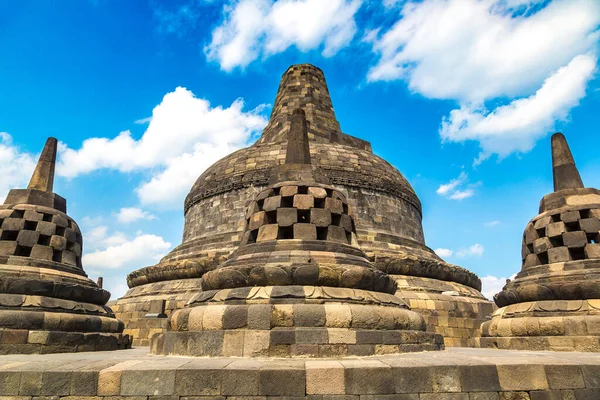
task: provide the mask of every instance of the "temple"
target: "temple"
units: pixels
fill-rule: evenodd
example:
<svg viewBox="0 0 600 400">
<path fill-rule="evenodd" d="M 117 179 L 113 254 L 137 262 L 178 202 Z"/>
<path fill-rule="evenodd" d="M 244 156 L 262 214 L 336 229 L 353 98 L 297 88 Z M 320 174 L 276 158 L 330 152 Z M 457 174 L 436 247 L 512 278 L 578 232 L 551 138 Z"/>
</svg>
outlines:
<svg viewBox="0 0 600 400">
<path fill-rule="evenodd" d="M 540 203 L 539 214 L 528 223 L 522 241 L 522 268 L 514 280 L 510 282 L 495 297 L 495 302 L 500 308 L 494 312 L 492 321 L 484 322 L 481 346 L 516 350 L 600 351 L 600 191 L 593 188 L 585 188 L 563 133 L 556 133 L 551 139 L 554 192 L 544 196 Z"/>
<path fill-rule="evenodd" d="M 212 165 L 197 179 L 185 201 L 185 224 L 182 243 L 157 264 L 130 273 L 127 279 L 130 289 L 121 299 L 110 303 L 117 316 L 126 323 L 125 332 L 133 335 L 135 345 L 149 345 L 151 335 L 168 329 L 166 319 L 145 318 L 151 305 L 164 300 L 167 316 L 182 308 L 204 288 L 216 268 L 227 262 L 231 263 L 230 255 L 243 244 L 247 233 L 246 209 L 270 186 L 284 181 L 273 178 L 273 169 L 287 164 L 296 165 L 311 163 L 316 184 L 325 182 L 347 202 L 348 214 L 353 219 L 353 251 L 359 250 L 370 271 L 374 268 L 384 273 L 394 281 L 396 297 L 425 318 L 428 332 L 442 334 L 447 346 L 473 346 L 480 335 L 480 325 L 492 314 L 492 304 L 480 294 L 481 282 L 476 275 L 460 267 L 444 262 L 425 243 L 421 222 L 422 216 L 421 203 L 407 180 L 389 163 L 373 154 L 369 143 L 342 132 L 335 115 L 323 72 L 315 66 L 303 64 L 292 66 L 283 74 L 270 119 L 259 140 L 251 146 L 235 152 Z M 282 228 L 280 240 L 294 230 Z M 325 234 L 326 226 L 317 228 L 317 236 Z M 306 129 L 306 142 L 297 133 Z"/>
<path fill-rule="evenodd" d="M 27 189 L 11 189 L 0 209 L 0 354 L 74 352 L 124 349 L 131 346 L 130 336 L 122 334 L 124 326 L 105 305 L 111 295 L 88 278 L 82 267 L 82 235 L 75 221 L 66 214 L 66 200 L 53 192 L 53 188 L 57 143 L 56 138 L 49 138 L 46 143 Z"/>
</svg>

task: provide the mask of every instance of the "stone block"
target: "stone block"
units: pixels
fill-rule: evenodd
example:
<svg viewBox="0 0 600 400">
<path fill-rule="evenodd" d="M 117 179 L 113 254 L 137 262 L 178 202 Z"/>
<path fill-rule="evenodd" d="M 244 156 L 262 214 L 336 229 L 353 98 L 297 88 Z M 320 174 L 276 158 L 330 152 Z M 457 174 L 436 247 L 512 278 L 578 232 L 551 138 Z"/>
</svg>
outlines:
<svg viewBox="0 0 600 400">
<path fill-rule="evenodd" d="M 245 367 L 236 367 L 236 363 L 235 361 L 223 370 L 222 379 L 221 394 L 225 396 L 257 396 L 259 393 L 259 388 L 260 370 L 257 368 L 251 368 L 246 365 L 242 364 Z"/>
<path fill-rule="evenodd" d="M 565 247 L 572 248 L 583 248 L 588 242 L 586 233 L 582 231 L 575 231 L 571 232 L 566 232 L 562 234 L 563 242 Z"/>
<path fill-rule="evenodd" d="M 392 368 L 385 364 L 377 361 L 370 362 L 356 363 L 349 361 L 342 361 L 345 371 L 346 393 L 359 395 L 372 394 L 379 395 L 396 393 L 394 385 L 395 377 L 392 373 Z"/>
<path fill-rule="evenodd" d="M 296 328 L 296 332 L 295 337 L 296 344 L 328 344 L 328 331 L 324 328 Z"/>
<path fill-rule="evenodd" d="M 312 224 L 301 223 L 293 224 L 293 235 L 294 239 L 313 240 L 317 240 L 316 225 Z"/>
<path fill-rule="evenodd" d="M 270 332 L 265 330 L 266 331 L 246 331 L 244 339 L 244 346 L 243 353 L 244 357 L 255 357 L 268 356 L 270 340 Z"/>
<path fill-rule="evenodd" d="M 278 236 L 279 229 L 279 225 L 275 224 L 266 224 L 268 225 L 263 225 L 259 227 L 256 241 L 259 242 L 276 240 Z"/>
<path fill-rule="evenodd" d="M 302 210 L 308 210 L 314 207 L 314 198 L 312 195 L 306 194 L 296 194 L 294 197 L 293 203 L 293 207 Z"/>
<path fill-rule="evenodd" d="M 51 394 L 57 396 L 65 396 L 69 395 L 70 391 L 71 383 L 71 372 L 67 371 L 43 371 L 42 381 L 41 394 Z"/>
<path fill-rule="evenodd" d="M 268 224 L 268 218 L 266 212 L 262 211 L 259 212 L 254 214 L 250 217 L 248 229 L 253 230 L 257 229 L 262 226 Z"/>
<path fill-rule="evenodd" d="M 534 225 L 534 229 L 536 229 L 537 230 L 546 228 L 546 226 L 552 222 L 552 217 L 550 216 L 544 216 L 535 221 Z"/>
<path fill-rule="evenodd" d="M 39 221 L 36 227 L 36 231 L 40 233 L 42 235 L 51 236 L 55 234 L 56 230 L 56 225 L 50 222 L 44 221 Z"/>
<path fill-rule="evenodd" d="M 247 325 L 248 309 L 247 305 L 230 305 L 226 307 L 225 312 L 223 316 L 223 329 L 236 329 L 245 327 Z"/>
<path fill-rule="evenodd" d="M 173 380 L 174 386 L 173 394 L 181 396 L 191 395 L 196 396 L 211 396 L 220 395 L 221 389 L 221 385 L 222 369 L 210 368 L 210 362 L 207 362 L 206 368 L 183 368 L 176 371 L 168 371 L 176 374 Z"/>
<path fill-rule="evenodd" d="M 276 362 L 260 370 L 259 377 L 259 395 L 268 396 L 299 396 L 304 397 L 306 393 L 305 385 L 306 381 L 306 374 L 302 364 L 283 363 L 278 366 Z"/>
<path fill-rule="evenodd" d="M 16 251 L 17 243 L 18 242 L 14 241 L 1 240 L 0 243 L 0 255 L 13 255 Z"/>
<path fill-rule="evenodd" d="M 331 212 L 326 209 L 315 208 L 310 209 L 310 222 L 315 225 L 319 227 L 328 227 L 332 222 Z"/>
<path fill-rule="evenodd" d="M 584 249 L 586 258 L 590 259 L 595 258 L 600 258 L 600 243 L 587 243 Z"/>
<path fill-rule="evenodd" d="M 248 307 L 248 329 L 261 330 L 269 330 L 271 327 L 271 304 L 253 304 Z"/>
<path fill-rule="evenodd" d="M 567 211 L 560 214 L 560 219 L 565 223 L 572 223 L 576 222 L 580 219 L 580 215 L 579 211 L 575 210 L 570 210 L 572 211 Z"/>
<path fill-rule="evenodd" d="M 98 373 L 95 371 L 84 371 L 80 370 L 78 371 L 73 371 L 71 380 L 70 391 L 70 395 L 83 396 L 96 396 L 98 389 Z"/>
<path fill-rule="evenodd" d="M 52 261 L 53 255 L 53 250 L 51 247 L 35 244 L 37 245 L 34 245 L 31 252 L 30 257 Z"/>
<path fill-rule="evenodd" d="M 337 361 L 306 361 L 306 395 L 340 395 L 345 394 L 345 375 L 343 366 Z"/>
<path fill-rule="evenodd" d="M 296 186 L 282 186 L 280 189 L 280 195 L 283 197 L 290 197 L 296 195 L 298 192 L 298 187 Z"/>
<path fill-rule="evenodd" d="M 327 227 L 327 240 L 342 243 L 348 243 L 348 240 L 346 234 L 346 230 L 343 228 L 339 226 L 332 226 L 334 225 Z"/>
<path fill-rule="evenodd" d="M 585 387 L 585 382 L 580 367 L 575 365 L 546 365 L 545 367 L 546 375 L 550 389 L 576 389 Z"/>
<path fill-rule="evenodd" d="M 224 357 L 243 357 L 243 352 L 244 344 L 245 330 L 238 330 L 234 331 L 225 331 L 223 338 L 222 350 L 221 355 Z"/>
<path fill-rule="evenodd" d="M 525 258 L 523 265 L 524 268 L 532 267 L 540 264 L 540 261 L 538 256 L 539 255 L 531 253 L 533 254 L 528 254 Z"/>
<path fill-rule="evenodd" d="M 74 252 L 70 251 L 64 251 L 62 254 L 61 262 L 74 266 L 78 265 L 77 264 L 77 256 Z"/>
<path fill-rule="evenodd" d="M 589 234 L 597 234 L 600 230 L 600 219 L 596 218 L 587 218 L 579 220 L 579 225 L 581 230 L 584 231 Z"/>
<path fill-rule="evenodd" d="M 548 384 L 545 371 L 543 365 L 496 365 L 500 386 L 503 391 L 536 390 L 548 390 Z"/>
<path fill-rule="evenodd" d="M 353 224 L 352 217 L 346 214 L 342 214 L 340 220 L 340 224 L 339 226 L 343 228 L 348 232 L 352 232 L 353 230 Z"/>
<path fill-rule="evenodd" d="M 245 214 L 246 219 L 249 219 L 252 215 L 261 211 L 259 206 L 257 202 L 255 201 L 251 201 L 249 205 L 247 206 Z"/>
<path fill-rule="evenodd" d="M 308 194 L 310 194 L 316 198 L 321 199 L 326 198 L 327 196 L 327 192 L 324 188 L 316 187 L 309 187 L 308 190 Z"/>
<path fill-rule="evenodd" d="M 561 221 L 549 224 L 546 228 L 546 236 L 550 237 L 551 238 L 561 236 L 566 230 L 564 222 Z"/>
<path fill-rule="evenodd" d="M 493 391 L 499 391 L 501 390 L 497 371 L 495 365 L 480 365 L 476 366 L 460 366 L 460 380 L 462 388 L 462 391 L 467 392 Z"/>
<path fill-rule="evenodd" d="M 263 210 L 267 212 L 273 211 L 277 210 L 277 208 L 281 207 L 281 196 L 271 196 L 273 197 L 266 198 L 264 201 L 263 206 Z"/>
<path fill-rule="evenodd" d="M 318 304 L 293 304 L 294 321 L 294 325 L 300 327 L 325 327 L 326 317 L 325 309 L 324 305 Z"/>
<path fill-rule="evenodd" d="M 18 233 L 17 240 L 17 242 L 20 246 L 33 247 L 38 241 L 40 235 L 39 232 L 27 230 L 23 230 Z"/>
<path fill-rule="evenodd" d="M 23 218 L 29 221 L 41 221 L 43 218 L 43 214 L 41 213 L 39 213 L 33 210 L 27 210 L 24 212 L 24 216 Z"/>
<path fill-rule="evenodd" d="M 343 204 L 341 200 L 337 199 L 330 198 L 326 198 L 325 201 L 325 209 L 327 209 L 336 214 L 342 214 L 343 212 Z"/>
<path fill-rule="evenodd" d="M 278 208 L 276 215 L 277 224 L 282 227 L 288 227 L 298 222 L 298 212 L 296 208 Z"/>
<path fill-rule="evenodd" d="M 24 229 L 25 224 L 25 220 L 20 218 L 8 218 L 4 219 L 1 226 L 2 230 L 7 231 L 19 231 Z"/>
<path fill-rule="evenodd" d="M 565 246 L 560 246 L 562 247 L 557 247 L 549 249 L 548 252 L 548 262 L 551 263 L 563 262 L 570 261 L 571 257 L 568 248 Z"/>
<path fill-rule="evenodd" d="M 56 235 L 52 235 L 50 241 L 50 246 L 56 250 L 61 251 L 65 250 L 67 242 L 66 238 Z"/>
<path fill-rule="evenodd" d="M 541 237 L 543 238 L 536 239 L 533 244 L 534 252 L 537 254 L 544 253 L 548 251 L 552 246 L 552 245 L 549 238 L 547 237 Z"/>
</svg>

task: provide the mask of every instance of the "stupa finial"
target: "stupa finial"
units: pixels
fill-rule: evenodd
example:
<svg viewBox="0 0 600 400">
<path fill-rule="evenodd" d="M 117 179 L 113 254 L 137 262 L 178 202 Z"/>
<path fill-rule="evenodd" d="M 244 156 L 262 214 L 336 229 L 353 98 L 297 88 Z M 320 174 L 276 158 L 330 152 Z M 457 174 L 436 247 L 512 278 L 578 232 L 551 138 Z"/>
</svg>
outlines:
<svg viewBox="0 0 600 400">
<path fill-rule="evenodd" d="M 569 189 L 584 188 L 583 182 L 577 169 L 571 152 L 565 137 L 561 132 L 554 134 L 551 139 L 554 191 L 565 189 Z"/>
<path fill-rule="evenodd" d="M 57 138 L 49 137 L 46 142 L 27 189 L 34 189 L 46 192 L 53 192 L 53 186 L 56 160 L 57 148 Z"/>
<path fill-rule="evenodd" d="M 308 139 L 308 122 L 304 111 L 300 108 L 296 108 L 293 112 L 291 119 L 291 123 L 288 135 L 286 158 L 285 164 L 311 164 L 310 149 Z"/>
</svg>

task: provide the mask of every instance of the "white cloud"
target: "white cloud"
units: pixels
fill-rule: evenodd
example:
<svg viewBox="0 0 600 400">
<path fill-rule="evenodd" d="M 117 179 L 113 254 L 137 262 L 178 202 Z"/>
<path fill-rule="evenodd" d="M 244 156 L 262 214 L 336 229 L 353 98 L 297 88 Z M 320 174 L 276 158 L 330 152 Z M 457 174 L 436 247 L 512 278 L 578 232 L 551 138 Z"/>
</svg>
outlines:
<svg viewBox="0 0 600 400">
<path fill-rule="evenodd" d="M 368 72 L 368 81 L 380 81 L 405 80 L 412 91 L 430 98 L 456 100 L 461 108 L 452 111 L 439 130 L 443 140 L 461 142 L 467 140 L 478 140 L 483 149 L 477 163 L 494 153 L 504 156 L 516 151 L 529 151 L 537 140 L 553 128 L 555 122 L 567 118 L 570 109 L 576 106 L 585 94 L 585 88 L 593 73 L 596 61 L 595 52 L 598 44 L 600 19 L 600 2 L 596 0 L 557 0 L 547 3 L 542 0 L 426 0 L 407 2 L 402 8 L 398 21 L 389 29 L 381 34 L 368 37 L 379 60 Z M 485 105 L 493 101 L 494 108 L 488 110 Z"/>
<path fill-rule="evenodd" d="M 498 225 L 501 224 L 501 221 L 495 220 L 487 222 L 484 223 L 485 228 L 486 227 L 493 227 Z"/>
<path fill-rule="evenodd" d="M 436 193 L 449 199 L 454 200 L 462 200 L 471 197 L 475 194 L 475 190 L 472 188 L 476 185 L 468 184 L 468 176 L 463 170 L 458 178 L 451 180 L 449 183 L 440 185 L 436 191 Z"/>
<path fill-rule="evenodd" d="M 443 258 L 451 257 L 453 255 L 453 251 L 449 249 L 443 248 L 438 248 L 433 251 L 440 257 Z"/>
<path fill-rule="evenodd" d="M 139 140 L 135 140 L 129 131 L 121 132 L 116 138 L 91 138 L 84 141 L 82 147 L 76 151 L 62 144 L 59 149 L 60 157 L 56 172 L 62 176 L 73 177 L 104 168 L 127 172 L 149 170 L 153 175 L 150 180 L 142 183 L 137 189 L 141 202 L 147 205 L 151 204 L 163 208 L 174 208 L 181 207 L 184 197 L 194 181 L 206 168 L 222 157 L 248 144 L 253 134 L 263 128 L 268 121 L 261 114 L 265 106 L 260 106 L 250 111 L 243 111 L 244 104 L 241 99 L 236 100 L 229 108 L 212 107 L 207 100 L 198 98 L 190 91 L 179 86 L 175 91 L 165 95 L 161 103 L 154 108 L 150 122 L 144 134 Z"/>
<path fill-rule="evenodd" d="M 322 48 L 322 55 L 328 58 L 350 43 L 357 30 L 354 18 L 363 0 L 280 0 L 276 2 L 269 0 L 241 0 L 236 2 L 231 2 L 224 6 L 224 19 L 221 25 L 213 30 L 211 43 L 204 49 L 209 60 L 218 62 L 223 70 L 230 71 L 237 67 L 244 67 L 261 56 L 265 58 L 284 51 L 290 47 L 294 46 L 303 52 Z"/>
<path fill-rule="evenodd" d="M 484 246 L 478 243 L 475 243 L 475 244 L 471 246 L 467 249 L 462 249 L 456 252 L 456 256 L 459 257 L 473 256 L 477 256 L 479 257 L 483 255 L 484 251 Z"/>
<path fill-rule="evenodd" d="M 440 134 L 443 140 L 458 142 L 469 140 L 478 140 L 482 148 L 482 153 L 476 162 L 480 162 L 492 153 L 496 153 L 503 157 L 515 151 L 524 152 L 531 150 L 537 140 L 553 129 L 555 122 L 566 120 L 571 109 L 579 104 L 580 100 L 585 96 L 587 84 L 595 72 L 597 59 L 594 55 L 578 55 L 566 66 L 561 68 L 550 76 L 536 93 L 526 98 L 517 99 L 506 105 L 500 106 L 491 111 L 471 105 L 465 105 L 458 109 L 452 110 L 448 118 L 444 118 L 440 130 Z"/>
<path fill-rule="evenodd" d="M 12 136 L 5 132 L 0 132 L 0 175 L 2 178 L 0 181 L 0 202 L 3 202 L 9 190 L 15 188 L 25 188 L 30 179 L 36 164 L 37 157 L 32 154 L 21 151 L 17 146 L 13 145 Z"/>
<path fill-rule="evenodd" d="M 109 269 L 116 269 L 126 266 L 128 271 L 138 269 L 142 267 L 156 263 L 171 247 L 171 243 L 165 241 L 162 237 L 150 234 L 143 234 L 131 240 L 123 241 L 124 236 L 118 235 L 114 237 L 108 237 L 104 243 L 113 243 L 103 249 L 84 254 L 82 261 L 85 268 L 94 271 Z"/>
<path fill-rule="evenodd" d="M 481 278 L 482 286 L 481 293 L 486 297 L 491 300 L 495 294 L 501 291 L 506 283 L 506 277 L 500 277 L 500 278 L 493 276 L 489 275 Z M 515 278 L 516 274 L 514 274 L 509 277 L 511 280 Z"/>
<path fill-rule="evenodd" d="M 133 207 L 127 207 L 125 208 L 121 208 L 119 212 L 116 215 L 118 221 L 122 223 L 129 223 L 134 222 L 141 219 L 146 220 L 153 220 L 157 217 L 150 213 L 139 208 Z"/>
</svg>

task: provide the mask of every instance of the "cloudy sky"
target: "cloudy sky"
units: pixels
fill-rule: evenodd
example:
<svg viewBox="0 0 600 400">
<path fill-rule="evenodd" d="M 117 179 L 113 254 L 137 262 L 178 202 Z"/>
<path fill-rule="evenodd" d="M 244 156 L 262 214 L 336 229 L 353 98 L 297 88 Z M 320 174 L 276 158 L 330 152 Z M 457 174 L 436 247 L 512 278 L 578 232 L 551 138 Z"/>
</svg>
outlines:
<svg viewBox="0 0 600 400">
<path fill-rule="evenodd" d="M 600 17 L 599 0 L 230 0 L 129 1 L 103 0 L 25 1 L 0 3 L 0 174 L 0 198 L 11 188 L 26 185 L 45 139 L 53 135 L 61 141 L 55 191 L 68 199 L 69 214 L 78 221 L 84 233 L 84 267 L 91 277 L 104 276 L 107 288 L 118 298 L 126 289 L 126 273 L 154 263 L 182 240 L 184 197 L 198 175 L 219 158 L 254 141 L 266 123 L 281 75 L 290 64 L 311 62 L 324 70 L 343 131 L 371 142 L 375 153 L 394 164 L 411 183 L 424 204 L 423 224 L 428 245 L 445 259 L 477 273 L 484 281 L 484 294 L 490 296 L 520 268 L 520 238 L 527 221 L 536 215 L 540 198 L 552 190 L 549 135 L 559 130 L 566 134 L 586 185 L 600 187 L 600 160 L 597 143 L 600 126 L 600 83 L 597 72 Z"/>
</svg>

